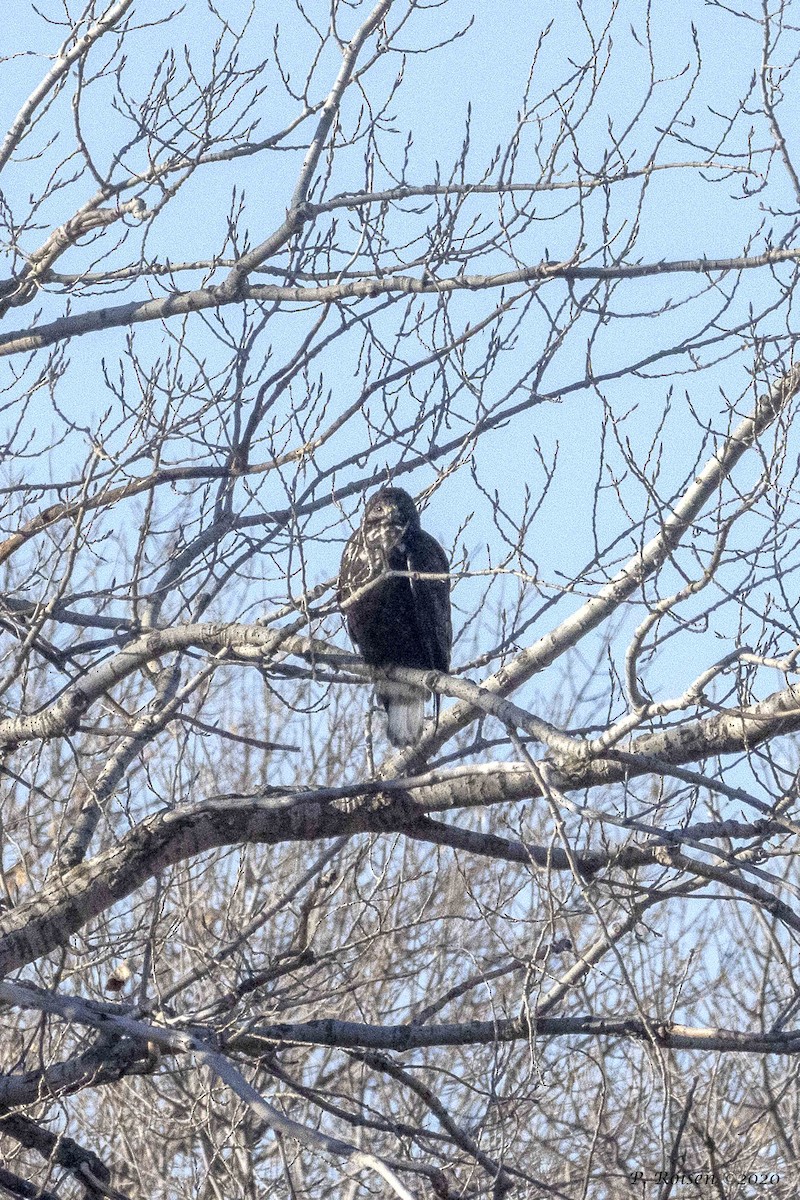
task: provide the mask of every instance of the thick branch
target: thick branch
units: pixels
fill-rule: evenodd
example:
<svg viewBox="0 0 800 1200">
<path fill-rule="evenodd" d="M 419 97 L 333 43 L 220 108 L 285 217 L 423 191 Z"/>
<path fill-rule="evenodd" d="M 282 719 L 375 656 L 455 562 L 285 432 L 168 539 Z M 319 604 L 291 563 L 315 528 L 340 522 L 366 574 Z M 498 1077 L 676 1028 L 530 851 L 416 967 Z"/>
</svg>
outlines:
<svg viewBox="0 0 800 1200">
<path fill-rule="evenodd" d="M 368 37 L 378 26 L 390 9 L 393 0 L 380 0 L 345 48 L 339 73 L 321 111 L 315 132 L 305 157 L 290 204 L 286 219 L 278 230 L 260 245 L 240 258 L 219 290 L 223 298 L 237 297 L 240 293 L 242 284 L 248 274 L 277 253 L 300 228 L 310 215 L 305 206 L 311 183 L 331 127 L 340 107 L 343 95 L 352 77 L 358 55 Z"/>
<path fill-rule="evenodd" d="M 116 4 L 112 5 L 98 22 L 89 29 L 86 34 L 76 40 L 75 45 L 69 50 L 58 55 L 51 69 L 39 85 L 29 97 L 16 116 L 0 148 L 0 171 L 5 166 L 22 137 L 33 116 L 36 109 L 70 69 L 74 63 L 87 54 L 94 42 L 117 25 L 132 4 L 134 0 L 117 0 Z"/>
<path fill-rule="evenodd" d="M 93 1151 L 84 1148 L 71 1138 L 53 1133 L 30 1118 L 21 1114 L 11 1114 L 0 1119 L 0 1133 L 12 1137 L 26 1148 L 35 1150 L 45 1161 L 55 1163 L 68 1171 L 80 1181 L 87 1184 L 94 1180 L 105 1186 L 109 1184 L 111 1175 L 109 1170 Z"/>
<path fill-rule="evenodd" d="M 401 1052 L 430 1047 L 471 1045 L 493 1045 L 504 1042 L 542 1038 L 581 1036 L 651 1042 L 674 1049 L 796 1055 L 800 1053 L 800 1030 L 770 1033 L 684 1026 L 655 1017 L 647 1022 L 631 1018 L 621 1020 L 584 1015 L 569 1017 L 541 1017 L 531 1024 L 527 1018 L 430 1025 L 373 1025 L 331 1019 L 260 1026 L 230 1038 L 229 1048 L 253 1055 L 260 1055 L 286 1044 L 322 1045 L 340 1048 L 365 1048 Z"/>
<path fill-rule="evenodd" d="M 171 294 L 163 298 L 107 307 L 72 316 L 66 316 L 37 328 L 12 331 L 0 338 L 0 356 L 27 353 L 66 339 L 102 330 L 169 318 L 240 302 L 248 299 L 283 304 L 328 304 L 385 294 L 421 294 L 440 295 L 464 291 L 498 290 L 514 285 L 555 280 L 580 281 L 629 280 L 671 274 L 724 274 L 800 261 L 800 249 L 771 250 L 759 255 L 712 259 L 677 260 L 604 267 L 581 267 L 571 263 L 547 262 L 494 275 L 464 275 L 434 279 L 426 272 L 421 277 L 396 276 L 362 279 L 315 287 L 238 284 L 236 290 L 229 293 L 224 285 Z M 285 223 L 269 242 L 274 251 L 293 230 Z"/>
<path fill-rule="evenodd" d="M 66 997 L 23 984 L 0 982 L 0 1001 L 54 1015 L 66 1021 L 137 1039 L 143 1043 L 152 1043 L 172 1053 L 192 1053 L 253 1109 L 272 1129 L 316 1150 L 335 1155 L 348 1161 L 357 1169 L 369 1169 L 379 1174 L 402 1200 L 414 1200 L 413 1196 L 401 1183 L 384 1161 L 348 1142 L 303 1125 L 286 1116 L 263 1098 L 259 1092 L 246 1081 L 231 1061 L 195 1033 L 191 1033 L 138 1020 L 115 1010 L 111 1005 L 99 1005 L 71 996 Z"/>
</svg>

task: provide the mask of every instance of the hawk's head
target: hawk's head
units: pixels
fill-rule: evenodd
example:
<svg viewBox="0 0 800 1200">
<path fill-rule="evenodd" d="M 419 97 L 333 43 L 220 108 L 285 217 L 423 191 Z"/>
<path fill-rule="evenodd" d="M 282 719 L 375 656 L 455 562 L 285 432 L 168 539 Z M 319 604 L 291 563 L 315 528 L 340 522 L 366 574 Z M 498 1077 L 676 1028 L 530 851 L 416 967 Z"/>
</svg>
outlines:
<svg viewBox="0 0 800 1200">
<path fill-rule="evenodd" d="M 413 500 L 407 492 L 399 488 L 385 487 L 372 496 L 366 505 L 363 522 L 366 527 L 391 527 L 399 531 L 412 530 L 420 530 L 420 518 Z"/>
</svg>

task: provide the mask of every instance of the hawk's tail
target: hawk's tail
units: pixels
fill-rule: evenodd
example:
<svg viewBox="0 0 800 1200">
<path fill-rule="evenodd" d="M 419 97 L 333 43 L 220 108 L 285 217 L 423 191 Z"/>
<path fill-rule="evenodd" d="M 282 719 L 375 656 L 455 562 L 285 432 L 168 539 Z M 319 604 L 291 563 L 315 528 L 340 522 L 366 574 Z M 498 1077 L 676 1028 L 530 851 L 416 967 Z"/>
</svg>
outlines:
<svg viewBox="0 0 800 1200">
<path fill-rule="evenodd" d="M 387 734 L 390 741 L 395 747 L 403 747 L 415 744 L 420 738 L 424 724 L 425 690 L 413 686 L 393 681 L 382 681 L 376 689 L 377 698 L 386 710 L 388 722 Z"/>
</svg>

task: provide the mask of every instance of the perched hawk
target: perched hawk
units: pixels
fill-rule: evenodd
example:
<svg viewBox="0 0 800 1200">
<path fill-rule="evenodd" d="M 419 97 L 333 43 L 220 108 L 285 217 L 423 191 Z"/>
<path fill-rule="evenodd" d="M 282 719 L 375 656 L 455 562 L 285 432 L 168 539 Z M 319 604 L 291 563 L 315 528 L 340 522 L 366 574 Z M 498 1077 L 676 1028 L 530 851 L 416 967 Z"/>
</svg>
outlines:
<svg viewBox="0 0 800 1200">
<path fill-rule="evenodd" d="M 449 588 L 449 579 L 412 579 L 408 573 L 448 575 L 448 559 L 437 541 L 421 529 L 419 516 L 412 498 L 401 488 L 385 487 L 371 497 L 366 506 L 362 526 L 350 537 L 343 554 L 337 593 L 346 617 L 349 634 L 366 662 L 373 667 L 397 666 L 448 671 L 452 640 Z M 412 745 L 419 739 L 424 722 L 425 688 L 384 680 L 376 682 L 376 695 L 388 714 L 388 739 L 396 746 Z M 439 696 L 435 697 L 438 716 Z"/>
</svg>

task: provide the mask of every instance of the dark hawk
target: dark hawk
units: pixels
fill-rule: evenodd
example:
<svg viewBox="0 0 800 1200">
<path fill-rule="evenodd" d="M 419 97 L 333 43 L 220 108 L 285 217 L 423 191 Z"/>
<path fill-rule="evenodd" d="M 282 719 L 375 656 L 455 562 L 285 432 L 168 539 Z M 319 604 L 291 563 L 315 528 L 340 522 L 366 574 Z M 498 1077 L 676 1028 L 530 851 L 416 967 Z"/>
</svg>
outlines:
<svg viewBox="0 0 800 1200">
<path fill-rule="evenodd" d="M 437 541 L 421 529 L 419 514 L 410 495 L 400 488 L 384 487 L 367 501 L 362 525 L 350 538 L 343 553 L 337 594 L 346 618 L 349 634 L 368 665 L 378 668 L 396 666 L 449 671 L 452 637 L 448 558 Z M 389 740 L 396 746 L 410 746 L 419 740 L 424 722 L 425 688 L 381 679 L 376 682 L 376 696 L 387 712 Z M 410 573 L 443 576 L 437 579 L 412 578 Z M 435 697 L 438 717 L 439 696 Z"/>
</svg>

